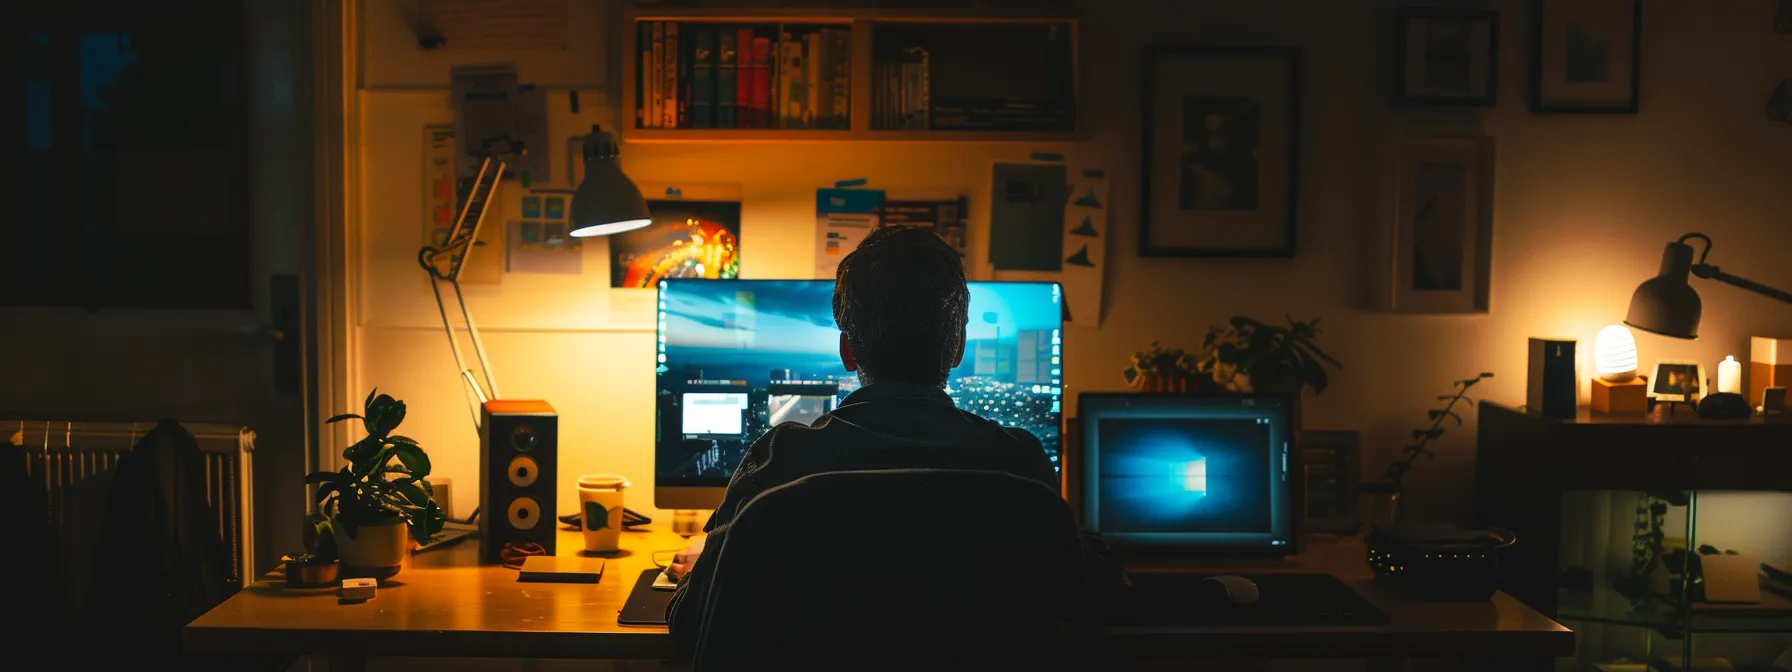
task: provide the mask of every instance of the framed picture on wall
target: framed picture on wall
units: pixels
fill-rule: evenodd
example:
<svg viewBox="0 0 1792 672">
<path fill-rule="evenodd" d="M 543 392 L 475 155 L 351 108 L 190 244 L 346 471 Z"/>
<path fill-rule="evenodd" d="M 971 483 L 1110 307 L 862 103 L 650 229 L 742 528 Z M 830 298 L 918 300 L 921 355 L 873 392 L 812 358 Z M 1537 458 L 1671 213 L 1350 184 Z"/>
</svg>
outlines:
<svg viewBox="0 0 1792 672">
<path fill-rule="evenodd" d="M 1404 104 L 1491 106 L 1496 105 L 1499 28 L 1499 12 L 1492 10 L 1472 8 L 1406 7 L 1397 11 L 1395 69 L 1393 80 L 1394 102 Z"/>
<path fill-rule="evenodd" d="M 1142 108 L 1140 255 L 1147 257 L 1291 257 L 1295 254 L 1298 138 L 1300 106 L 1300 61 L 1297 49 L 1276 47 L 1223 47 L 1155 46 L 1145 50 Z"/>
<path fill-rule="evenodd" d="M 1491 259 L 1494 146 L 1490 136 L 1415 137 L 1398 140 L 1392 150 L 1389 218 L 1382 241 L 1384 283 L 1378 283 L 1380 309 L 1395 312 L 1432 313 L 1483 313 L 1488 311 Z"/>
<path fill-rule="evenodd" d="M 1635 114 L 1639 104 L 1640 72 L 1641 0 L 1536 0 L 1531 105 L 1534 112 Z"/>
</svg>

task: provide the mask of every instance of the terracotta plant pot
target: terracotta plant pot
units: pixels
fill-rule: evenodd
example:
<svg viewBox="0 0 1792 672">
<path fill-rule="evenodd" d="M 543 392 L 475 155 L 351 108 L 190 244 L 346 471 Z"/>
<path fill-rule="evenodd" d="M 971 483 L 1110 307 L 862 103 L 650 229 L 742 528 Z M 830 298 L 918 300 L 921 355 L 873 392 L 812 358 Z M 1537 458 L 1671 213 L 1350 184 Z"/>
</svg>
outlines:
<svg viewBox="0 0 1792 672">
<path fill-rule="evenodd" d="M 332 530 L 336 542 L 344 576 L 384 579 L 396 575 L 403 565 L 410 548 L 411 540 L 407 527 L 402 521 L 394 523 L 359 527 L 355 536 L 351 539 L 341 524 L 335 525 Z"/>
</svg>

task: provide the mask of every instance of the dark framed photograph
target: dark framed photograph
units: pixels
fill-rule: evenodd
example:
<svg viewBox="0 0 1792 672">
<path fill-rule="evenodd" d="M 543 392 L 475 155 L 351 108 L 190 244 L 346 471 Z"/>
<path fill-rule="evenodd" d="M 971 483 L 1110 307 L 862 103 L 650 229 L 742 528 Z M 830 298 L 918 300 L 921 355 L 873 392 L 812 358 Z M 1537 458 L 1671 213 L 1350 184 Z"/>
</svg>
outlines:
<svg viewBox="0 0 1792 672">
<path fill-rule="evenodd" d="M 1276 47 L 1220 47 L 1160 46 L 1146 48 L 1142 100 L 1141 257 L 1292 257 L 1295 252 L 1300 99 L 1300 56 L 1296 49 Z"/>
<path fill-rule="evenodd" d="M 1641 0 L 1536 0 L 1534 10 L 1535 19 L 1531 109 L 1536 112 L 1634 114 L 1639 106 L 1640 72 Z"/>
<path fill-rule="evenodd" d="M 1394 144 L 1391 172 L 1391 216 L 1381 239 L 1385 257 L 1379 259 L 1384 281 L 1378 282 L 1376 308 L 1391 312 L 1428 313 L 1483 313 L 1489 310 L 1494 162 L 1494 141 L 1486 136 L 1405 137 Z"/>
<path fill-rule="evenodd" d="M 1674 402 L 1683 402 L 1696 395 L 1701 395 L 1705 369 L 1697 361 L 1665 360 L 1656 363 L 1649 381 L 1649 391 L 1651 396 L 1658 401 Z"/>
<path fill-rule="evenodd" d="M 1396 49 L 1393 88 L 1395 103 L 1406 104 L 1492 106 L 1496 105 L 1499 31 L 1499 13 L 1494 10 L 1471 8 L 1408 7 L 1398 10 L 1396 17 Z"/>
</svg>

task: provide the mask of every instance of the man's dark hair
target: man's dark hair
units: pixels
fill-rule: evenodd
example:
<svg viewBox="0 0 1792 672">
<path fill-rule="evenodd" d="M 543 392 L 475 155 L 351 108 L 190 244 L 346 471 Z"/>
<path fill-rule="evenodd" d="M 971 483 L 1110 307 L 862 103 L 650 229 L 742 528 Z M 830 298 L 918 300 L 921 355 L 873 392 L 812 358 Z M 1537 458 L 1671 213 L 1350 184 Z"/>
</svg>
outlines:
<svg viewBox="0 0 1792 672">
<path fill-rule="evenodd" d="M 838 265 L 833 302 L 834 317 L 859 364 L 859 373 L 866 382 L 906 382 L 943 385 L 962 351 L 969 299 L 963 263 L 956 251 L 929 229 L 892 225 L 873 231 Z"/>
</svg>

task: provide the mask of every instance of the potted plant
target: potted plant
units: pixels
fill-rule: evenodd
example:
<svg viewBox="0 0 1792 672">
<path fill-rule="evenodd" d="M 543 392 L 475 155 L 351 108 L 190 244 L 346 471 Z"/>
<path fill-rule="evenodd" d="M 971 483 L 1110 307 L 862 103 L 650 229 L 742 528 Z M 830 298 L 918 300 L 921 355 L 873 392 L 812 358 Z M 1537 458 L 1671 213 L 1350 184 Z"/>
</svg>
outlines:
<svg viewBox="0 0 1792 672">
<path fill-rule="evenodd" d="M 1196 378 L 1195 361 L 1180 349 L 1165 349 L 1160 347 L 1155 340 L 1146 350 L 1135 352 L 1130 363 L 1121 373 L 1127 383 L 1142 392 L 1188 392 L 1191 380 Z"/>
<path fill-rule="evenodd" d="M 1428 425 L 1411 431 L 1412 443 L 1402 449 L 1403 456 L 1390 461 L 1379 482 L 1367 483 L 1359 487 L 1359 493 L 1364 499 L 1361 510 L 1371 525 L 1390 525 L 1396 517 L 1399 498 L 1404 486 L 1404 480 L 1419 457 L 1433 458 L 1436 454 L 1428 447 L 1429 443 L 1443 436 L 1447 427 L 1446 421 L 1454 421 L 1457 426 L 1463 425 L 1463 418 L 1453 409 L 1460 404 L 1472 408 L 1474 400 L 1465 395 L 1469 389 L 1483 380 L 1494 377 L 1492 373 L 1483 372 L 1474 377 L 1452 382 L 1452 394 L 1440 395 L 1436 399 L 1443 403 L 1441 407 L 1427 410 Z"/>
<path fill-rule="evenodd" d="M 1269 325 L 1248 317 L 1239 316 L 1231 319 L 1227 325 L 1212 327 L 1204 340 L 1202 352 L 1198 359 L 1197 368 L 1202 375 L 1229 390 L 1243 392 L 1261 391 L 1266 392 L 1297 393 L 1304 387 L 1311 387 L 1317 395 L 1330 384 L 1325 365 L 1342 368 L 1339 362 L 1318 348 L 1314 341 L 1321 332 L 1317 320 L 1301 322 L 1288 318 L 1286 327 Z"/>
<path fill-rule="evenodd" d="M 426 540 L 440 531 L 446 518 L 433 500 L 433 489 L 426 479 L 431 469 L 429 458 L 414 439 L 392 434 L 405 417 L 405 403 L 374 391 L 367 396 L 362 414 L 343 414 L 328 419 L 329 424 L 358 418 L 368 435 L 345 449 L 342 454 L 346 465 L 336 472 L 310 473 L 305 482 L 317 485 L 318 511 L 327 518 L 329 531 L 344 570 L 383 579 L 397 573 L 412 542 Z"/>
<path fill-rule="evenodd" d="M 285 583 L 294 587 L 307 588 L 333 585 L 338 579 L 340 567 L 339 560 L 329 518 L 321 514 L 307 515 L 304 536 L 306 552 L 283 557 Z"/>
</svg>

